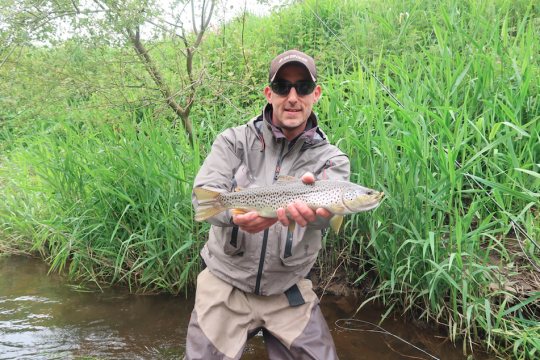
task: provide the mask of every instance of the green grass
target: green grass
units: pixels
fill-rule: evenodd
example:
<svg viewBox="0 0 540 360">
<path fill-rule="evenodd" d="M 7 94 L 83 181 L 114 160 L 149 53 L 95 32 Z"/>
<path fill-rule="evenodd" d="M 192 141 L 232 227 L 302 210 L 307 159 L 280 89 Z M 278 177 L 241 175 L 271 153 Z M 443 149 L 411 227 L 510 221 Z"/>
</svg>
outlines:
<svg viewBox="0 0 540 360">
<path fill-rule="evenodd" d="M 111 126 L 95 126 L 86 123 L 81 129 L 70 120 L 58 122 L 56 131 L 41 139 L 36 139 L 15 157 L 3 162 L 9 174 L 19 173 L 16 179 L 9 181 L 2 194 L 9 211 L 3 215 L 26 232 L 26 236 L 35 240 L 34 248 L 49 256 L 53 270 L 61 270 L 67 266 L 71 275 L 96 281 L 127 282 L 134 292 L 139 289 L 161 289 L 176 293 L 193 283 L 198 269 L 198 250 L 205 239 L 208 226 L 204 224 L 195 224 L 193 220 L 190 183 L 199 166 L 199 153 L 177 146 L 178 135 L 165 124 L 158 126 L 145 122 Z"/>
<path fill-rule="evenodd" d="M 539 8 L 533 2 L 464 0 L 436 2 L 387 1 L 362 3 L 329 0 L 310 3 L 351 48 L 406 106 L 401 109 L 301 4 L 261 18 L 250 16 L 229 22 L 220 34 L 209 34 L 198 61 L 219 81 L 201 88 L 193 116 L 201 146 L 190 147 L 174 118 L 159 106 L 151 105 L 138 109 L 102 106 L 108 99 L 93 95 L 70 104 L 67 112 L 54 105 L 49 113 L 26 124 L 0 128 L 3 153 L 0 163 L 0 232 L 13 251 L 28 251 L 29 243 L 46 257 L 56 271 L 67 268 L 72 275 L 97 282 L 126 282 L 134 291 L 161 290 L 178 293 L 192 287 L 199 269 L 198 251 L 206 240 L 208 225 L 193 222 L 190 184 L 218 132 L 248 119 L 230 104 L 248 114 L 260 112 L 262 84 L 269 60 L 283 49 L 297 47 L 318 57 L 323 96 L 316 109 L 328 138 L 350 156 L 352 167 L 351 181 L 386 192 L 385 200 L 376 211 L 347 217 L 341 235 L 327 235 L 319 266 L 331 271 L 342 263 L 352 282 L 368 274 L 378 285 L 367 301 L 377 299 L 390 307 L 445 328 L 452 340 L 462 339 L 464 353 L 479 343 L 503 357 L 511 355 L 520 360 L 540 356 L 539 289 L 521 291 L 514 282 L 517 276 L 539 276 L 518 245 L 509 219 L 515 219 L 538 244 L 540 240 L 540 121 L 538 39 L 540 35 Z M 532 242 L 520 236 L 525 254 L 539 267 L 539 251 Z M 135 104 L 149 94 L 134 89 L 128 97 Z M 175 51 L 165 40 L 160 51 L 171 56 Z M 242 86 L 230 86 L 231 75 L 244 81 Z M 243 48 L 240 35 L 243 25 L 245 33 Z M 167 55 L 159 59 L 166 65 Z"/>
</svg>

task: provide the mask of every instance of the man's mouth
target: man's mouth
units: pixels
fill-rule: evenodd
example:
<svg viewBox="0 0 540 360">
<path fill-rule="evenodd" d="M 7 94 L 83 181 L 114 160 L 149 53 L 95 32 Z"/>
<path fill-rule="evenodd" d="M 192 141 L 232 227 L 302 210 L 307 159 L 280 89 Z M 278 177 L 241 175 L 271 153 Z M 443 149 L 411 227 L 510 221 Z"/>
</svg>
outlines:
<svg viewBox="0 0 540 360">
<path fill-rule="evenodd" d="M 290 112 L 299 112 L 302 110 L 298 109 L 285 109 L 285 111 Z"/>
</svg>

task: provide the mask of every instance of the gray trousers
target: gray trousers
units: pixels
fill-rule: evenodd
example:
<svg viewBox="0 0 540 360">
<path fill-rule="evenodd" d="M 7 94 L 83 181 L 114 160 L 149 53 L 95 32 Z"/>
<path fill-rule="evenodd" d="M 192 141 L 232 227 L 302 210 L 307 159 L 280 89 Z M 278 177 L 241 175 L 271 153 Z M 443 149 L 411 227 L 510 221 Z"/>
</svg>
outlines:
<svg viewBox="0 0 540 360">
<path fill-rule="evenodd" d="M 188 328 L 185 360 L 232 360 L 240 359 L 246 346 L 247 340 L 262 330 L 269 358 L 273 360 L 304 359 L 312 359 L 331 360 L 338 359 L 331 334 L 320 309 L 318 298 L 312 290 L 312 282 L 306 278 L 296 283 L 306 303 L 292 308 L 285 294 L 275 295 L 266 297 L 244 292 L 234 287 L 211 274 L 206 268 L 198 277 L 195 305 Z"/>
</svg>

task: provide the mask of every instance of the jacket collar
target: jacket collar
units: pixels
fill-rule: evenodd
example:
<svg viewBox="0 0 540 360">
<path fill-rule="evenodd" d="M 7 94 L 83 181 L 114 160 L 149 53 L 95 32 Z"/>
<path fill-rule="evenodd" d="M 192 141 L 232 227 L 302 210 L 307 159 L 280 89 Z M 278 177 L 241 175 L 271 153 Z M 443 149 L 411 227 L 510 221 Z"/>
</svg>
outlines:
<svg viewBox="0 0 540 360">
<path fill-rule="evenodd" d="M 265 120 L 265 111 L 272 105 L 268 104 L 262 110 L 261 114 L 251 119 L 248 124 L 248 127 L 253 129 L 262 142 L 262 151 L 264 151 L 266 145 L 273 146 L 272 143 L 277 145 L 277 139 L 273 130 L 272 124 Z M 324 143 L 328 143 L 326 135 L 318 126 L 318 120 L 313 111 L 310 117 L 314 126 L 310 129 L 299 135 L 299 138 L 306 137 L 306 141 L 302 142 L 301 150 Z M 280 137 L 286 139 L 282 133 Z M 307 138 L 312 134 L 313 134 L 311 138 Z"/>
</svg>

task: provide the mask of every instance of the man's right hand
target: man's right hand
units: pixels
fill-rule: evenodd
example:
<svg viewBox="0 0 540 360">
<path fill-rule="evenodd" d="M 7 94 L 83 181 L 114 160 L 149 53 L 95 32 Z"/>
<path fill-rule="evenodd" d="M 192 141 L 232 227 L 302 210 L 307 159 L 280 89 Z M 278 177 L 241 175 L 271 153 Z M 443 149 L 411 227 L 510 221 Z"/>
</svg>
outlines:
<svg viewBox="0 0 540 360">
<path fill-rule="evenodd" d="M 245 214 L 239 215 L 233 215 L 233 222 L 238 225 L 240 229 L 249 233 L 254 234 L 262 231 L 268 228 L 277 222 L 279 220 L 276 218 L 270 218 L 260 217 L 257 212 L 253 211 Z"/>
</svg>

